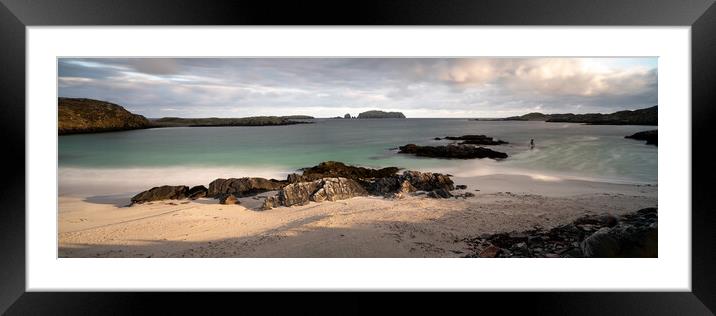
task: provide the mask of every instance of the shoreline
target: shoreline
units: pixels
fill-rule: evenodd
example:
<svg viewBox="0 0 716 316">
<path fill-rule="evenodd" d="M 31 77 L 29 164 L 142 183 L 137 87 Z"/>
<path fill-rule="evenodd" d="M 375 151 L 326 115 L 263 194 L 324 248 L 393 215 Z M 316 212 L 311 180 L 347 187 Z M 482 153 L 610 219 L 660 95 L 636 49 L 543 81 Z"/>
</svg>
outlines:
<svg viewBox="0 0 716 316">
<path fill-rule="evenodd" d="M 482 234 L 529 230 L 536 226 L 548 228 L 567 223 L 581 216 L 606 212 L 618 215 L 630 213 L 646 207 L 658 207 L 658 186 L 607 183 L 578 180 L 545 181 L 518 175 L 488 175 L 473 177 L 453 177 L 454 183 L 468 185 L 467 189 L 455 191 L 475 193 L 475 197 L 442 199 L 432 199 L 421 196 L 410 196 L 403 199 L 389 199 L 372 196 L 322 203 L 312 202 L 305 206 L 279 207 L 264 211 L 254 211 L 263 201 L 255 197 L 240 198 L 241 205 L 222 205 L 213 199 L 157 201 L 130 207 L 118 207 L 131 198 L 130 194 L 89 195 L 59 194 L 59 257 L 462 257 L 469 251 L 469 245 L 460 240 Z"/>
</svg>

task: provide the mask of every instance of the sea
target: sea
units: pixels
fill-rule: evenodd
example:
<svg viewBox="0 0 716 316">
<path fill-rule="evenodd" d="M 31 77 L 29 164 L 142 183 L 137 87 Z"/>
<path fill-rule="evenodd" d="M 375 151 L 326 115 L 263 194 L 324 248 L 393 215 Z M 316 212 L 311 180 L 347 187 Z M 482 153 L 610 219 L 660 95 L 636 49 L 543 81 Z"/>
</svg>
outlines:
<svg viewBox="0 0 716 316">
<path fill-rule="evenodd" d="M 59 195 L 90 194 L 129 193 L 148 186 L 164 184 L 207 185 L 212 179 L 234 177 L 260 177 L 284 179 L 287 174 L 330 160 L 361 166 L 376 168 L 394 166 L 407 169 L 448 173 L 458 177 L 471 177 L 496 174 L 525 175 L 537 180 L 552 181 L 571 179 L 616 183 L 657 184 L 658 147 L 623 137 L 634 133 L 657 128 L 652 126 L 623 126 L 521 121 L 497 121 L 443 118 L 414 118 L 409 119 L 314 119 L 312 124 L 248 127 L 173 127 L 90 134 L 62 135 L 58 140 Z M 509 142 L 507 145 L 486 146 L 509 155 L 505 160 L 479 159 L 462 160 L 417 157 L 398 153 L 397 147 L 411 143 L 421 145 L 445 145 L 452 141 L 434 139 L 469 134 L 482 134 Z M 534 138 L 534 149 L 529 143 Z"/>
</svg>

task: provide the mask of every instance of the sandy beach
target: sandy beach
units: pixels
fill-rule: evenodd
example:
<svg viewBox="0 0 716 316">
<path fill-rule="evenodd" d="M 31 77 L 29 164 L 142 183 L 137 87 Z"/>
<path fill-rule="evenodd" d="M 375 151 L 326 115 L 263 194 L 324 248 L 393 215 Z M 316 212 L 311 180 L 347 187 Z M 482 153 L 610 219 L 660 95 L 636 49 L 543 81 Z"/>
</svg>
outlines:
<svg viewBox="0 0 716 316">
<path fill-rule="evenodd" d="M 482 234 L 528 230 L 538 226 L 548 228 L 567 223 L 583 215 L 605 213 L 617 215 L 629 213 L 647 207 L 657 207 L 657 186 L 568 180 L 557 180 L 515 175 L 490 175 L 475 177 L 454 177 L 455 184 L 467 184 L 467 188 L 453 193 L 472 192 L 476 196 L 467 198 L 433 199 L 419 195 L 393 200 L 374 196 L 353 198 L 334 202 L 311 203 L 303 206 L 280 207 L 265 211 L 258 211 L 262 198 L 272 192 L 239 199 L 242 205 L 222 205 L 213 199 L 159 201 L 127 207 L 131 194 L 86 196 L 63 194 L 59 195 L 59 257 L 462 257 L 468 250 L 464 238 Z"/>
</svg>

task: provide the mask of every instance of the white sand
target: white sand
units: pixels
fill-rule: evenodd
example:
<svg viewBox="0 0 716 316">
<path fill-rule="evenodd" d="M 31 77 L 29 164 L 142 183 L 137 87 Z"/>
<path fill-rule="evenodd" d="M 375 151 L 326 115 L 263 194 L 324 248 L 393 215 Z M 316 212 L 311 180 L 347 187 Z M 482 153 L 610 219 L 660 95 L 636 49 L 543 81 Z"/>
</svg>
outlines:
<svg viewBox="0 0 716 316">
<path fill-rule="evenodd" d="M 192 201 L 163 201 L 128 207 L 129 195 L 87 197 L 64 195 L 59 197 L 59 257 L 460 257 L 468 251 L 462 238 L 487 233 L 527 230 L 537 225 L 548 228 L 569 222 L 584 214 L 605 212 L 622 214 L 657 205 L 657 186 L 615 184 L 569 180 L 553 181 L 522 176 L 492 175 L 472 178 L 454 178 L 456 184 L 468 184 L 467 191 L 477 194 L 473 198 L 441 200 L 415 196 L 400 200 L 390 200 L 377 197 L 362 197 L 334 202 L 312 203 L 306 206 L 277 208 L 266 211 L 255 211 L 261 201 L 253 198 L 243 198 L 240 205 L 221 205 L 211 198 Z"/>
</svg>

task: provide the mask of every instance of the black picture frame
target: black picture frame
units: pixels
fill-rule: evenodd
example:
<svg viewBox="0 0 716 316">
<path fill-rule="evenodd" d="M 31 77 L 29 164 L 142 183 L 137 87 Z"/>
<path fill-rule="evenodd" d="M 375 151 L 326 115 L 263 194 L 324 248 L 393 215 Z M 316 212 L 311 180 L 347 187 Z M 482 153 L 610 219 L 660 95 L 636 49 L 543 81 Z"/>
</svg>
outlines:
<svg viewBox="0 0 716 316">
<path fill-rule="evenodd" d="M 108 0 L 27 0 L 0 0 L 0 111 L 1 115 L 0 134 L 5 136 L 3 174 L 7 182 L 0 191 L 0 309 L 8 314 L 98 314 L 131 312 L 142 303 L 145 312 L 164 307 L 161 311 L 183 310 L 183 300 L 189 299 L 186 293 L 162 294 L 154 293 L 50 293 L 26 292 L 25 245 L 25 199 L 50 198 L 25 195 L 25 86 L 26 26 L 102 25 L 538 25 L 691 26 L 692 88 L 692 207 L 691 292 L 605 293 L 484 293 L 471 296 L 469 305 L 492 304 L 501 300 L 520 303 L 500 305 L 503 310 L 551 314 L 650 314 L 712 315 L 716 308 L 716 279 L 713 272 L 716 262 L 716 209 L 710 201 L 713 180 L 716 175 L 708 152 L 713 143 L 714 130 L 710 125 L 716 106 L 716 7 L 713 0 L 668 1 L 664 0 L 553 0 L 531 1 L 506 0 L 472 1 L 362 1 L 358 2 L 296 1 L 283 3 L 272 1 L 167 1 L 130 0 L 119 2 Z M 254 297 L 245 293 L 202 296 L 216 303 L 205 312 L 226 304 L 235 305 L 237 298 L 251 302 Z M 354 299 L 341 295 L 333 295 L 332 301 L 353 308 L 361 308 Z M 311 308 L 304 303 L 287 308 Z M 383 307 L 387 311 L 398 307 Z"/>
</svg>

